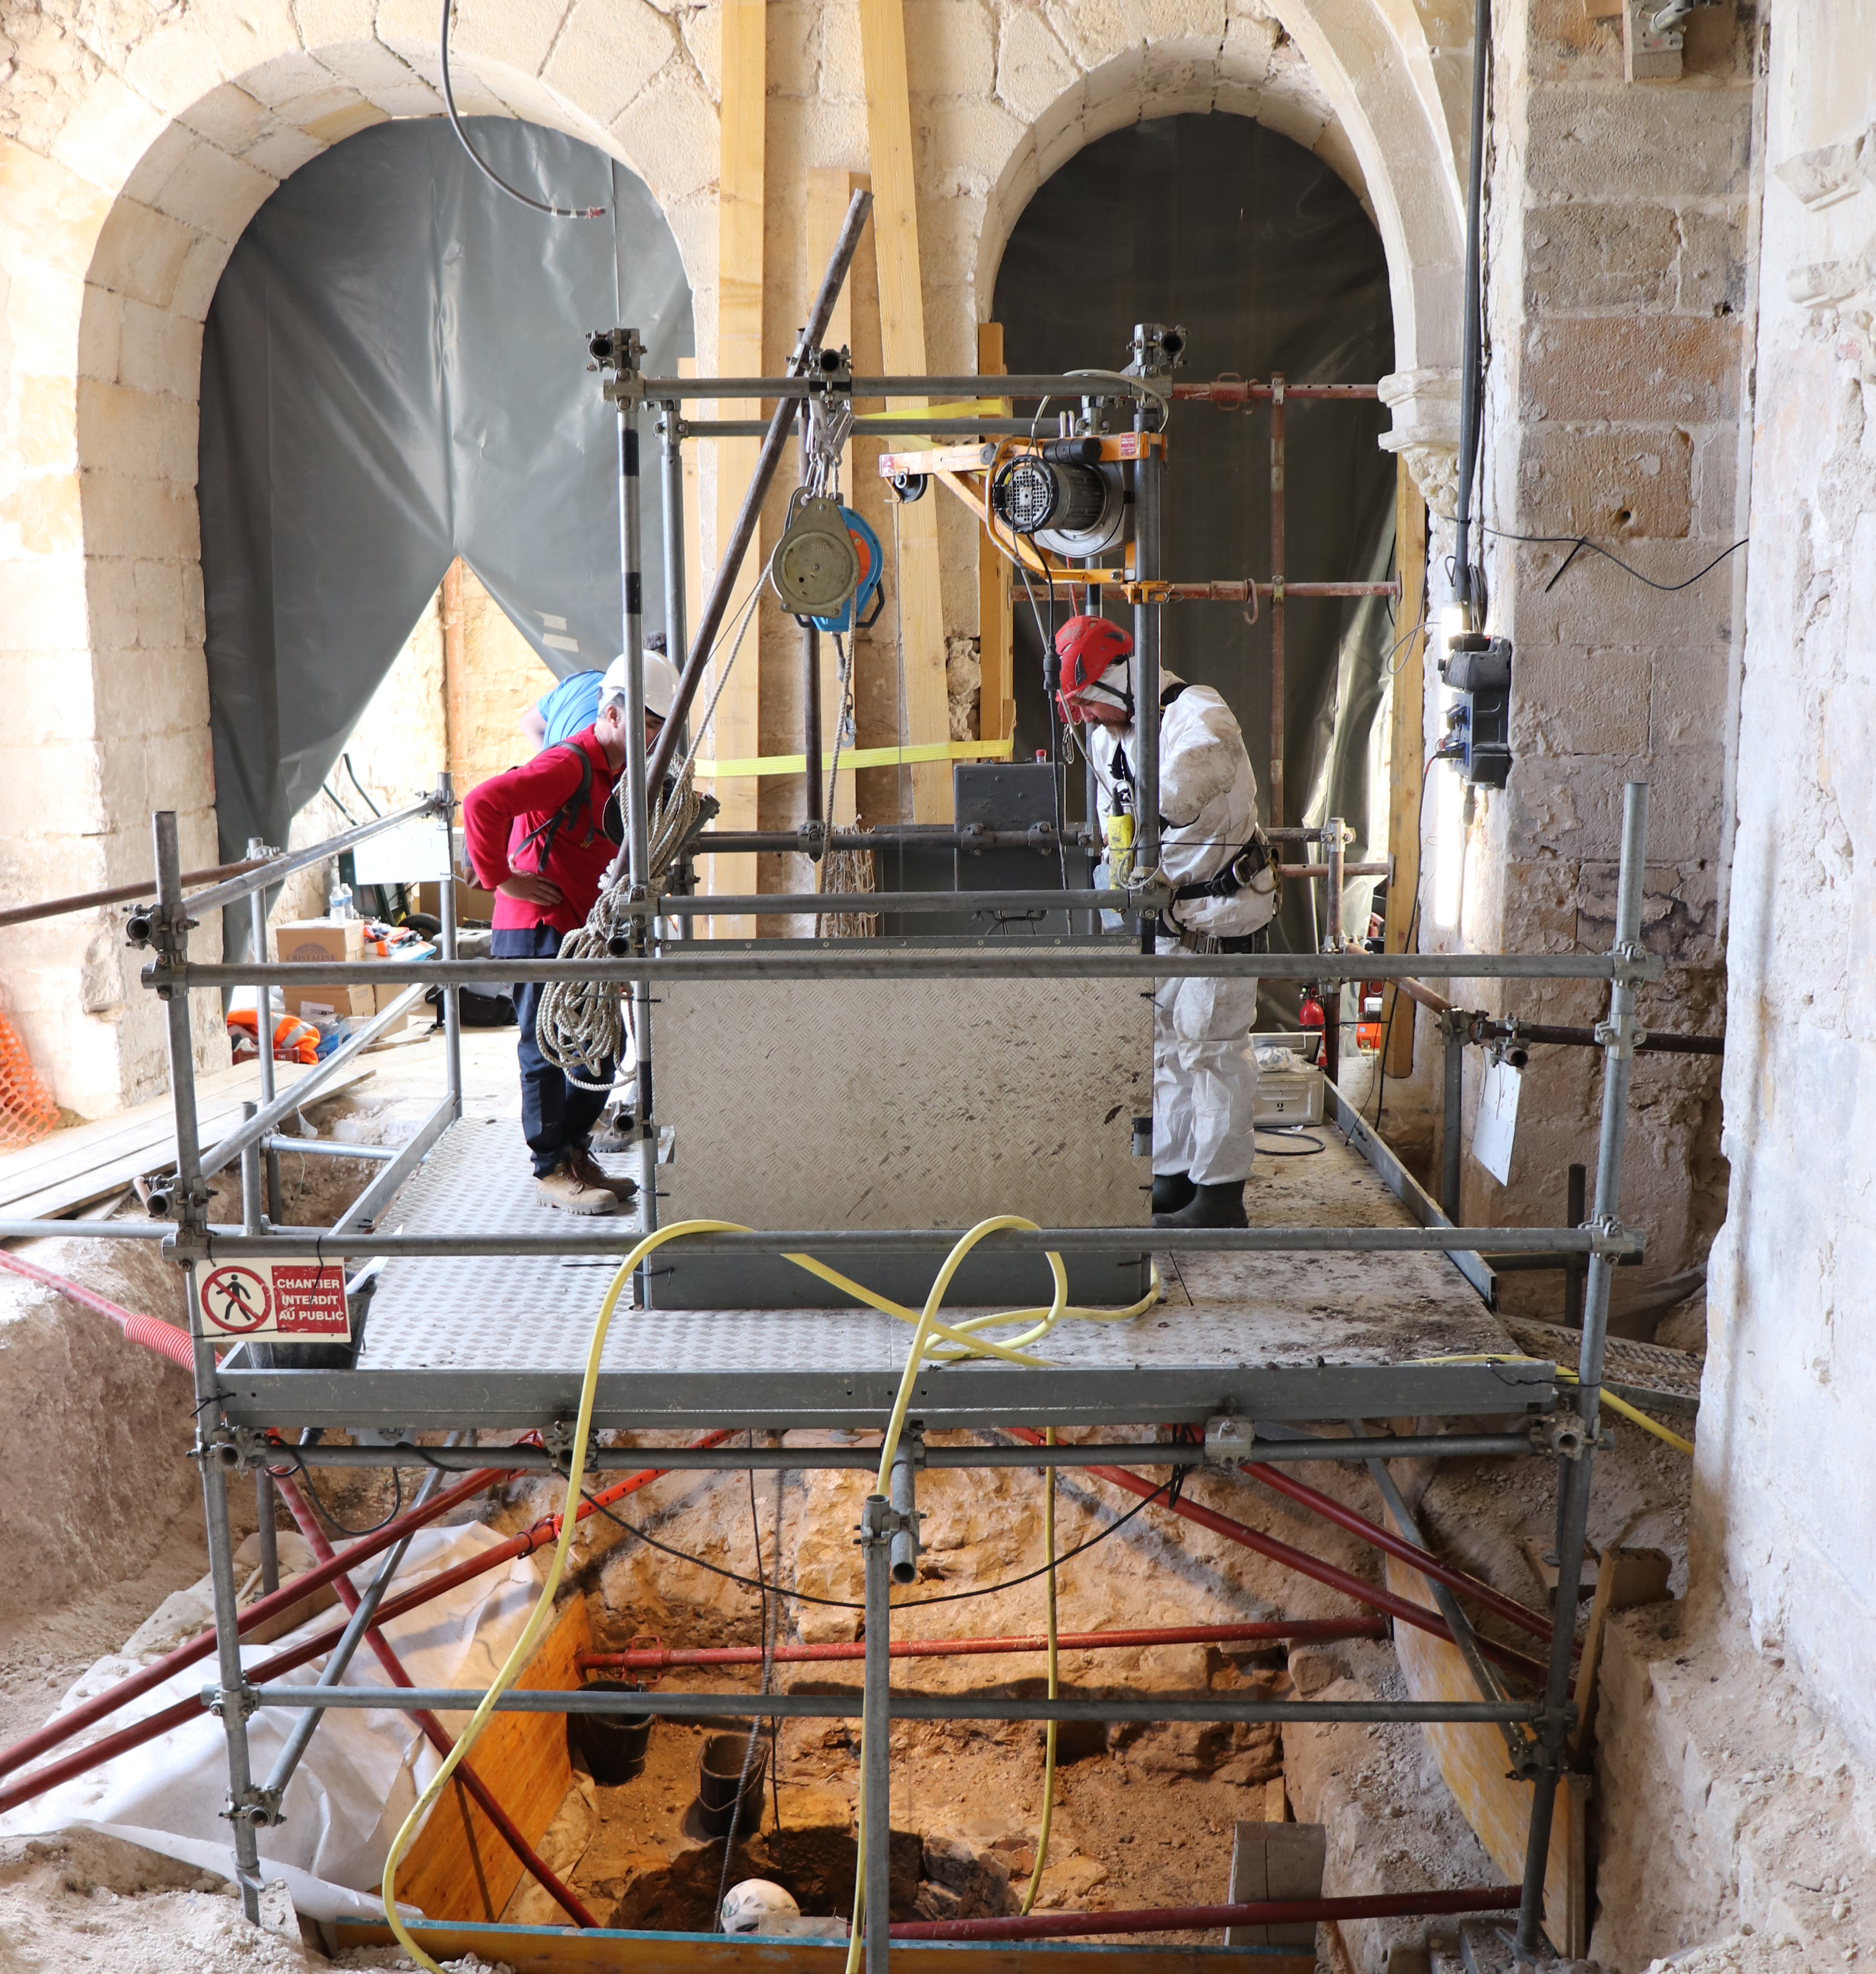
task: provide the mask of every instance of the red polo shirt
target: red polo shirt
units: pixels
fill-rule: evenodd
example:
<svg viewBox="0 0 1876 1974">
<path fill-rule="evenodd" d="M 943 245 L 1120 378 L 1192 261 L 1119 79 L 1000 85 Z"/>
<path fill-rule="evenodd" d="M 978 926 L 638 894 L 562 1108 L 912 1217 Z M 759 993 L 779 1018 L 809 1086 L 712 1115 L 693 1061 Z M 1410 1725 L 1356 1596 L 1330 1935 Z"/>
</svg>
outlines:
<svg viewBox="0 0 1876 1974">
<path fill-rule="evenodd" d="M 480 884 L 493 891 L 514 871 L 544 876 L 558 886 L 562 901 L 550 909 L 497 894 L 492 923 L 496 930 L 550 926 L 564 933 L 584 925 L 617 848 L 601 826 L 604 807 L 618 778 L 590 725 L 558 746 L 545 749 L 527 764 L 494 776 L 470 789 L 463 802 L 464 831 L 468 857 Z M 575 747 L 584 752 L 592 767 L 588 798 L 556 832 L 543 861 L 542 840 L 525 843 L 578 793 L 581 775 Z"/>
</svg>

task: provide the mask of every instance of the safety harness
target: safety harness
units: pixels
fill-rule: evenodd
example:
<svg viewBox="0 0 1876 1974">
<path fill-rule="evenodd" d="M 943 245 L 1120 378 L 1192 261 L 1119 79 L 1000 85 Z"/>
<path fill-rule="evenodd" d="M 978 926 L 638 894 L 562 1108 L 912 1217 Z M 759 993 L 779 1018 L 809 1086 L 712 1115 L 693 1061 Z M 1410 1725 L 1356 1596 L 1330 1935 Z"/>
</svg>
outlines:
<svg viewBox="0 0 1876 1974">
<path fill-rule="evenodd" d="M 1272 847 L 1259 825 L 1253 821 L 1252 834 L 1219 874 L 1210 879 L 1177 886 L 1172 894 L 1173 903 L 1209 899 L 1227 900 L 1252 887 L 1266 871 L 1271 872 L 1273 913 L 1281 898 L 1281 880 Z M 1123 743 L 1117 746 L 1114 762 L 1115 780 L 1131 788 L 1135 784 Z M 1177 679 L 1163 689 L 1159 703 L 1164 712 L 1187 689 L 1188 681 Z M 1179 827 L 1162 815 L 1158 818 L 1161 828 Z M 1174 923 L 1167 926 L 1170 936 L 1181 930 Z"/>
<path fill-rule="evenodd" d="M 588 811 L 587 828 L 581 847 L 591 844 L 596 835 L 591 801 L 593 772 L 591 757 L 575 738 L 555 743 L 553 751 L 571 752 L 579 762 L 581 778 L 578 788 L 571 797 L 526 835 L 516 848 L 514 857 L 516 861 L 531 845 L 539 844 L 536 872 L 545 872 L 556 838 L 562 829 L 571 827 L 583 806 Z"/>
</svg>

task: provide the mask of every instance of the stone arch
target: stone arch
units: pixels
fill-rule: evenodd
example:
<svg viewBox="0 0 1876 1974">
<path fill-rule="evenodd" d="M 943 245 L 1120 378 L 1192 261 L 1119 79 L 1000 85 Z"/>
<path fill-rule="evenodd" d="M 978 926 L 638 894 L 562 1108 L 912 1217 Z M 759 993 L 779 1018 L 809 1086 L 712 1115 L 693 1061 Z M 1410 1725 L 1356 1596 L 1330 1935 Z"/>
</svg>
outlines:
<svg viewBox="0 0 1876 1974">
<path fill-rule="evenodd" d="M 217 861 L 195 481 L 201 326 L 226 259 L 251 217 L 281 181 L 335 143 L 388 117 L 442 113 L 429 8 L 349 39 L 306 44 L 284 5 L 208 3 L 141 38 L 115 68 L 85 63 L 0 158 L 0 285 L 12 342 L 0 455 L 0 654 L 15 688 L 18 772 L 0 779 L 0 891 L 21 899 L 134 881 L 149 872 L 148 812 L 159 806 L 179 811 L 185 868 Z M 565 132 L 617 158 L 647 183 L 668 219 L 703 313 L 714 285 L 716 105 L 681 28 L 641 0 L 579 0 L 551 37 L 492 11 L 463 21 L 451 75 L 463 113 L 514 115 Z M 108 914 L 35 926 L 12 955 L 13 1012 L 41 1067 L 69 1108 L 97 1116 L 162 1085 L 162 1024 Z M 213 1009 L 199 1006 L 207 1059 L 221 1044 Z"/>
<path fill-rule="evenodd" d="M 1050 6 L 1007 18 L 999 50 L 998 96 L 1027 123 L 1001 163 L 986 200 L 971 288 L 979 319 L 987 315 L 1001 258 L 1016 219 L 1036 188 L 1077 151 L 1127 123 L 1147 118 L 1213 110 L 1251 116 L 1315 152 L 1352 187 L 1375 220 L 1388 256 L 1398 369 L 1387 392 L 1395 415 L 1394 444 L 1408 453 L 1424 486 L 1438 480 L 1439 458 L 1456 443 L 1456 414 L 1449 379 L 1459 361 L 1464 228 L 1459 149 L 1469 48 L 1436 47 L 1439 15 L 1407 0 L 1277 0 L 1268 8 L 1231 9 L 1217 34 L 1206 16 L 1204 32 L 1139 39 L 1119 31 L 1118 11 Z"/>
</svg>

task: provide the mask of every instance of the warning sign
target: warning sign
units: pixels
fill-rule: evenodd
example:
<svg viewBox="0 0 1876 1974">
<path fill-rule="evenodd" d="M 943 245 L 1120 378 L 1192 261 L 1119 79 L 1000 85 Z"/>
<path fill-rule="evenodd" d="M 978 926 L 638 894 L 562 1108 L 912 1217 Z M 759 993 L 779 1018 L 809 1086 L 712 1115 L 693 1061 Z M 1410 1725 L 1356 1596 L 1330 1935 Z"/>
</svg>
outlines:
<svg viewBox="0 0 1876 1974">
<path fill-rule="evenodd" d="M 205 1332 L 211 1339 L 238 1340 L 260 1336 L 349 1340 L 350 1329 L 342 1267 L 305 1261 L 257 1261 L 214 1265 L 199 1279 L 198 1297 Z"/>
</svg>

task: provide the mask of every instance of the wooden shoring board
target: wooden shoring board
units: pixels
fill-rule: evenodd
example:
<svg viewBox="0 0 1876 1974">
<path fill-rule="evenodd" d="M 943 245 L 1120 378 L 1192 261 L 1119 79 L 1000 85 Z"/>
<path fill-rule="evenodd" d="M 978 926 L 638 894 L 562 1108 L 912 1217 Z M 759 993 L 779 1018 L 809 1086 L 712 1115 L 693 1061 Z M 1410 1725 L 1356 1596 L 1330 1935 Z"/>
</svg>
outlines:
<svg viewBox="0 0 1876 1974">
<path fill-rule="evenodd" d="M 61 1218 L 120 1192 L 137 1176 L 173 1165 L 175 1156 L 174 1100 L 167 1094 L 113 1117 L 64 1130 L 0 1160 L 0 1215 L 8 1218 Z M 198 1141 L 207 1149 L 240 1123 L 242 1101 L 260 1101 L 258 1067 L 251 1062 L 197 1079 Z M 309 1101 L 316 1103 L 345 1091 L 373 1074 L 370 1067 L 354 1062 L 324 1085 Z M 276 1091 L 284 1094 L 311 1071 L 309 1064 L 276 1062 Z"/>
<path fill-rule="evenodd" d="M 911 376 L 925 373 L 927 363 L 902 0 L 859 0 L 862 57 L 866 99 L 882 357 L 886 375 Z M 902 651 L 905 702 L 900 710 L 904 740 L 912 745 L 948 741 L 950 732 L 936 503 L 928 499 L 899 507 L 893 518 L 896 537 L 899 631 Z M 948 761 L 916 764 L 911 770 L 914 822 L 949 823 L 954 818 L 951 768 Z M 898 400 L 887 408 L 922 411 L 924 400 Z"/>
<path fill-rule="evenodd" d="M 1395 872 L 1388 889 L 1383 949 L 1390 954 L 1406 952 L 1420 881 L 1422 794 L 1424 774 L 1424 659 L 1427 641 L 1425 625 L 1408 635 L 1423 612 L 1426 593 L 1427 526 L 1426 507 L 1403 457 L 1398 462 L 1396 564 L 1403 595 L 1394 634 L 1408 638 L 1403 649 L 1393 654 L 1398 666 L 1392 680 L 1388 848 Z M 1385 1074 L 1404 1080 L 1413 1069 L 1416 1009 L 1391 983 L 1384 989 L 1382 1019 L 1387 1039 Z"/>
<path fill-rule="evenodd" d="M 767 14 L 764 0 L 724 0 L 722 18 L 719 244 L 719 307 L 715 374 L 720 376 L 763 375 Z M 760 605 L 758 602 L 701 751 L 719 759 L 743 758 L 760 753 Z M 757 464 L 761 441 L 755 438 L 715 439 L 715 549 L 719 564 Z M 759 528 L 734 582 L 708 692 L 735 641 L 730 631 L 759 584 L 764 563 Z M 759 784 L 754 778 L 711 785 L 721 808 L 716 827 L 738 831 L 758 828 Z M 705 859 L 702 875 L 706 890 L 748 896 L 758 889 L 757 858 L 739 853 Z M 753 937 L 755 919 L 738 915 L 708 920 L 708 936 L 722 938 Z M 719 404 L 719 415 L 754 415 L 761 407 Z"/>
<path fill-rule="evenodd" d="M 523 1866 L 460 1782 L 451 1782 L 415 1838 L 398 1875 L 397 1896 L 437 1920 L 496 1920 L 523 1876 Z M 529 1844 L 537 1846 L 571 1786 L 572 1776 L 564 1715 L 494 1713 L 467 1759 Z M 568 1688 L 582 1683 L 575 1655 L 591 1648 L 591 1625 L 584 1596 L 578 1594 L 568 1602 L 516 1685 L 521 1689 Z"/>
<path fill-rule="evenodd" d="M 1009 566 L 1005 557 L 980 524 L 977 545 L 981 676 L 980 737 L 987 739 L 1008 738 L 1014 733 L 1016 710 L 1013 697 L 1013 622 Z M 1006 373 L 1002 324 L 987 322 L 977 328 L 977 369 L 981 376 Z M 1006 416 L 1010 406 L 1006 399 L 1002 405 Z"/>
<path fill-rule="evenodd" d="M 1493 1863 L 1514 1883 L 1521 1881 L 1531 1822 L 1533 1784 L 1512 1779 L 1507 1772 L 1508 1756 L 1500 1729 L 1492 1723 L 1443 1722 L 1426 1724 L 1423 1730 L 1449 1789 Z M 1570 1773 L 1558 1785 L 1547 1869 L 1544 1924 L 1554 1946 L 1564 1959 L 1582 1959 L 1587 1954 L 1586 1817 L 1588 1778 Z M 1476 1702 L 1481 1697 L 1466 1663 L 1455 1644 L 1417 1630 L 1396 1625 L 1395 1647 L 1411 1700 Z M 1387 1587 L 1396 1594 L 1436 1611 L 1431 1585 L 1421 1572 L 1390 1556 L 1384 1558 Z"/>
<path fill-rule="evenodd" d="M 409 1929 L 431 1958 L 442 1962 L 473 1953 L 486 1963 L 505 1964 L 517 1974 L 575 1974 L 575 1970 L 628 1969 L 637 1974 L 841 1974 L 848 1951 L 843 1942 L 761 1940 L 706 1935 L 594 1930 L 580 1932 L 507 1926 L 422 1923 Z M 1095 1945 L 1049 1941 L 994 1943 L 905 1940 L 893 1943 L 891 1958 L 896 1974 L 1292 1974 L 1315 1965 L 1311 1958 L 1217 1946 Z M 339 1950 L 392 1945 L 388 1926 L 341 1918 L 333 1927 Z"/>
</svg>

